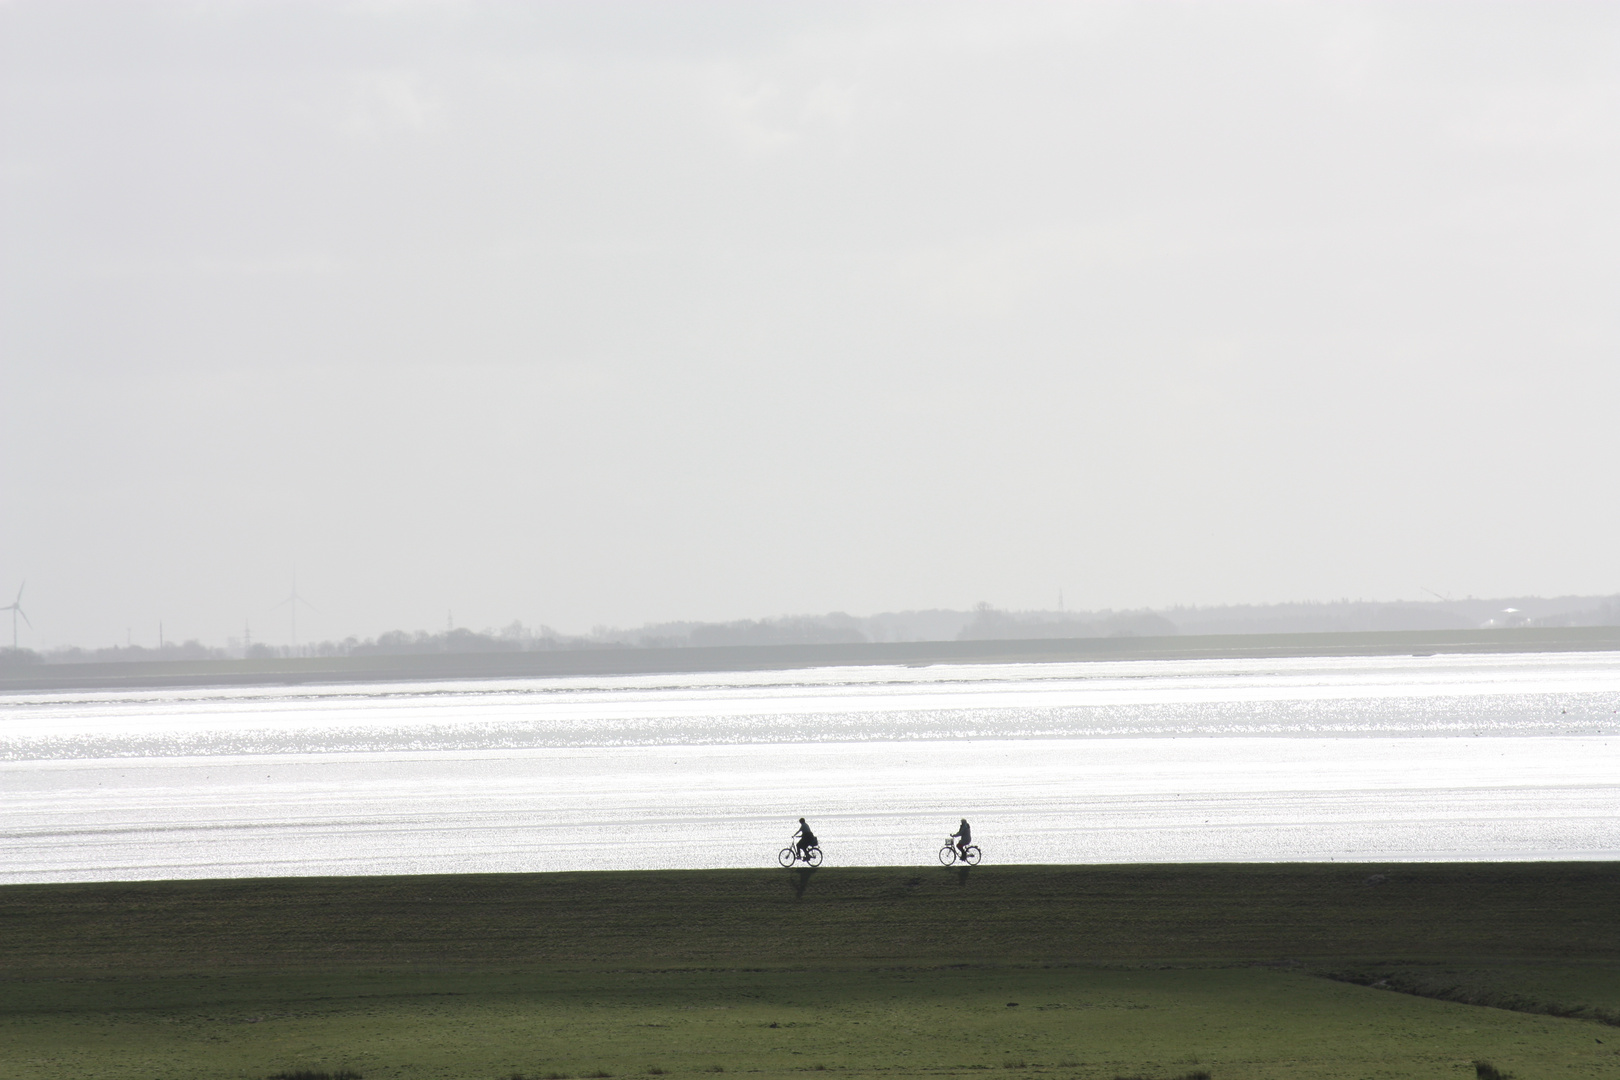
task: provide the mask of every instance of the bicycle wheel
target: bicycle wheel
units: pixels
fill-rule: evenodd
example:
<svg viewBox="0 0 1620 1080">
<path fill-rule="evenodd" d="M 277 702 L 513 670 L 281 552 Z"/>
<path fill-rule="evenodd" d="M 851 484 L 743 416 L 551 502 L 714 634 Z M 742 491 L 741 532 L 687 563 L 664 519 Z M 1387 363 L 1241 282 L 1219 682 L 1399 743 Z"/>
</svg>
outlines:
<svg viewBox="0 0 1620 1080">
<path fill-rule="evenodd" d="M 948 843 L 939 850 L 938 857 L 941 864 L 947 866 L 952 865 L 956 858 L 956 851 L 954 845 Z"/>
<path fill-rule="evenodd" d="M 969 865 L 977 865 L 982 857 L 982 853 L 979 847 L 975 845 L 969 845 L 965 850 L 965 862 Z"/>
<path fill-rule="evenodd" d="M 806 862 L 812 867 L 817 867 L 821 864 L 823 856 L 821 849 L 817 846 L 809 849 L 806 858 Z"/>
<path fill-rule="evenodd" d="M 794 847 L 785 847 L 779 852 L 778 859 L 780 864 L 784 867 L 790 867 L 794 864 L 796 856 Z"/>
</svg>

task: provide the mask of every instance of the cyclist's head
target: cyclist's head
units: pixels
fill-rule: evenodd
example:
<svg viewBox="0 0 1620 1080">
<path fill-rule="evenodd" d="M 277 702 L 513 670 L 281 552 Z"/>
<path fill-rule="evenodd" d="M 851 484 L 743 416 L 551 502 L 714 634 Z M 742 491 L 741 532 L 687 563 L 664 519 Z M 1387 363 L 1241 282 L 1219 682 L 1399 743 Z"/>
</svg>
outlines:
<svg viewBox="0 0 1620 1080">
<path fill-rule="evenodd" d="M 801 824 L 805 824 L 805 819 L 806 818 L 802 817 L 798 819 Z"/>
</svg>

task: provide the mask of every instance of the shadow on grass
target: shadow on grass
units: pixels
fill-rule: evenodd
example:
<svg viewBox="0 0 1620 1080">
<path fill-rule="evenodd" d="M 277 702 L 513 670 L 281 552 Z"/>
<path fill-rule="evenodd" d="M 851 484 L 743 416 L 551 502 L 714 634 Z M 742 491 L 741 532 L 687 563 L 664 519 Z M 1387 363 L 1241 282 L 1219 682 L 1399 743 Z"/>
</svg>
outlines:
<svg viewBox="0 0 1620 1080">
<path fill-rule="evenodd" d="M 801 868 L 793 872 L 792 876 L 794 884 L 795 897 L 801 898 L 804 896 L 811 878 L 815 873 L 815 868 Z"/>
</svg>

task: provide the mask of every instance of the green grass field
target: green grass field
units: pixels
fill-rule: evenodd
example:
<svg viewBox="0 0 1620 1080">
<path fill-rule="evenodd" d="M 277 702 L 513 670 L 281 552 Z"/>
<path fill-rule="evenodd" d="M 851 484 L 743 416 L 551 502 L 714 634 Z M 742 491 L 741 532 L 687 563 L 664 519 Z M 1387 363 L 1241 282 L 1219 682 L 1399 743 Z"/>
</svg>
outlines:
<svg viewBox="0 0 1620 1080">
<path fill-rule="evenodd" d="M 1303 865 L 846 869 L 271 880 L 0 887 L 0 1078 L 259 1078 L 305 1070 L 383 1078 L 454 1078 L 799 1075 L 1123 1077 L 1476 1077 L 1476 1059 L 1519 1077 L 1620 1077 L 1620 870 L 1609 864 L 1444 864 L 1380 866 Z"/>
</svg>

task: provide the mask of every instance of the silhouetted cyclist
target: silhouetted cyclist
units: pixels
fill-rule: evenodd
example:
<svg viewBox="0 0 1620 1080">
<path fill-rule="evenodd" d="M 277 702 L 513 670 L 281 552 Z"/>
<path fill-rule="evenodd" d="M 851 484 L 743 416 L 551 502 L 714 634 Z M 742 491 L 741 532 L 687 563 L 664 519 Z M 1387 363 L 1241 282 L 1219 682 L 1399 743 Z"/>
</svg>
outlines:
<svg viewBox="0 0 1620 1080">
<path fill-rule="evenodd" d="M 796 846 L 798 857 L 807 858 L 809 849 L 818 846 L 817 838 L 802 816 L 799 820 L 799 828 L 793 835 L 799 838 Z"/>
<path fill-rule="evenodd" d="M 960 838 L 956 846 L 959 854 L 965 862 L 967 858 L 967 848 L 971 839 L 971 827 L 965 818 L 961 820 L 959 830 L 951 835 L 952 838 Z"/>
</svg>

